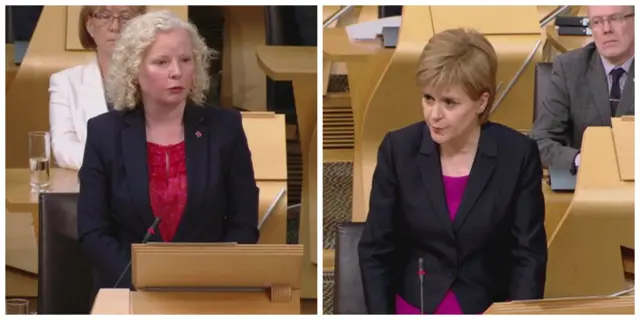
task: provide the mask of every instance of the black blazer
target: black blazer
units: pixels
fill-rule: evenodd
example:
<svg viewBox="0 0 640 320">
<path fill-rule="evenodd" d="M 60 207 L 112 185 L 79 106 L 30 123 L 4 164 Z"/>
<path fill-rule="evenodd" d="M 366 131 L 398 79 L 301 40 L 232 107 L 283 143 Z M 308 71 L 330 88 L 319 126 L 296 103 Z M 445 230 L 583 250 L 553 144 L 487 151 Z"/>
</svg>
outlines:
<svg viewBox="0 0 640 320">
<path fill-rule="evenodd" d="M 131 259 L 131 243 L 140 243 L 155 219 L 150 205 L 145 123 L 143 109 L 139 107 L 130 112 L 115 111 L 106 113 L 89 120 L 83 164 L 79 172 L 80 190 L 77 209 L 79 242 L 94 265 L 95 280 L 98 288 L 112 288 Z M 258 190 L 255 180 L 250 152 L 239 112 L 210 106 L 201 107 L 188 103 L 185 109 L 184 126 L 188 189 L 185 211 L 174 238 L 173 242 L 233 242 L 251 244 L 258 242 Z M 130 271 L 117 286 L 124 288 L 131 287 Z M 149 241 L 162 241 L 160 230 Z"/>
<path fill-rule="evenodd" d="M 381 143 L 370 196 L 370 209 L 359 245 L 359 261 L 368 312 L 376 314 L 395 314 L 395 293 L 418 309 L 420 305 L 420 290 L 418 258 L 422 256 L 426 273 L 424 284 L 424 312 L 433 314 L 449 288 L 453 289 L 464 314 L 481 314 L 495 301 L 542 298 L 545 283 L 547 254 L 546 236 L 544 226 L 545 205 L 541 187 L 542 171 L 540 156 L 535 141 L 501 124 L 487 123 L 482 126 L 479 144 L 466 189 L 455 219 L 451 223 L 444 193 L 439 150 L 424 121 L 387 134 Z"/>
</svg>

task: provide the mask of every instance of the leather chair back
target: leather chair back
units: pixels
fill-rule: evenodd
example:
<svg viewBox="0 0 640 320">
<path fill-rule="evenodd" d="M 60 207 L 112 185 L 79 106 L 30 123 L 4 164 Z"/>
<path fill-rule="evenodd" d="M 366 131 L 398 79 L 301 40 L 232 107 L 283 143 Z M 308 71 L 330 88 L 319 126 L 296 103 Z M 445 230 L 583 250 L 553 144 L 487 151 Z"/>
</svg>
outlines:
<svg viewBox="0 0 640 320">
<path fill-rule="evenodd" d="M 552 62 L 540 62 L 536 64 L 535 69 L 534 97 L 533 121 L 535 122 L 538 112 L 542 106 L 543 102 L 548 91 L 547 87 L 550 85 L 551 76 L 552 72 Z"/>
<path fill-rule="evenodd" d="M 334 312 L 336 314 L 367 314 L 359 264 L 358 251 L 357 249 L 364 225 L 362 222 L 346 222 L 338 225 L 335 258 Z"/>
<path fill-rule="evenodd" d="M 39 253 L 38 270 L 39 274 L 38 291 L 38 314 L 89 314 L 93 303 L 93 286 L 92 271 L 90 262 L 84 255 L 78 242 L 77 225 L 77 193 L 42 193 L 39 197 Z"/>
</svg>

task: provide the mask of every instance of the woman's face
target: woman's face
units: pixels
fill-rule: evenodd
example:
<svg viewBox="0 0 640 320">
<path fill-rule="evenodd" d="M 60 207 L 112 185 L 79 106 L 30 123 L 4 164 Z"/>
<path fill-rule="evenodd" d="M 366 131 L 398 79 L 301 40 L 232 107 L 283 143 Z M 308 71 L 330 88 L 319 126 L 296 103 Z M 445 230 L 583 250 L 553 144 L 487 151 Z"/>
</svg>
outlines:
<svg viewBox="0 0 640 320">
<path fill-rule="evenodd" d="M 183 29 L 176 29 L 157 33 L 155 41 L 148 48 L 139 68 L 138 79 L 143 100 L 164 106 L 174 107 L 186 101 L 193 83 L 195 75 L 195 64 L 191 40 L 187 31 Z"/>
<path fill-rule="evenodd" d="M 423 91 L 422 105 L 424 118 L 430 130 L 432 139 L 437 143 L 442 145 L 465 136 L 480 125 L 479 117 L 485 109 L 489 95 L 488 93 L 483 94 L 478 100 L 474 100 L 467 95 L 458 85 L 453 87 L 446 88 L 437 92 L 432 88 L 427 87 Z"/>
<path fill-rule="evenodd" d="M 87 30 L 96 44 L 96 50 L 98 53 L 111 54 L 114 46 L 125 24 L 138 15 L 138 11 L 133 6 L 104 6 L 97 10 L 87 19 L 86 26 Z"/>
</svg>

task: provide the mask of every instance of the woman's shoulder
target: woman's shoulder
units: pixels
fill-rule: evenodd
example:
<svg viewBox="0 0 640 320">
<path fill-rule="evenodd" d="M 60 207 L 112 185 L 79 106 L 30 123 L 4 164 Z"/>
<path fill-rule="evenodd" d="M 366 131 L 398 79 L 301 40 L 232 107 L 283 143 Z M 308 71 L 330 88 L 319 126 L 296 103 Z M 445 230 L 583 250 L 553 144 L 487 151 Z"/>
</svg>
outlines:
<svg viewBox="0 0 640 320">
<path fill-rule="evenodd" d="M 496 141 L 500 149 L 505 150 L 510 150 L 505 154 L 510 154 L 512 155 L 520 153 L 522 154 L 529 153 L 531 148 L 537 148 L 536 142 L 529 136 L 517 130 L 502 124 L 492 122 L 488 122 L 483 126 L 485 130 L 489 131 L 491 135 Z"/>
<path fill-rule="evenodd" d="M 90 62 L 73 66 L 59 71 L 52 74 L 50 78 L 51 81 L 66 79 L 69 81 L 74 82 L 75 79 L 80 80 L 82 77 L 85 69 L 91 67 L 94 62 L 90 61 Z"/>
<path fill-rule="evenodd" d="M 198 107 L 199 111 L 208 121 L 209 124 L 212 125 L 225 127 L 239 125 L 237 124 L 241 123 L 242 117 L 241 112 L 235 109 L 222 107 L 206 103 Z"/>
<path fill-rule="evenodd" d="M 512 128 L 502 124 L 493 122 L 488 122 L 483 125 L 484 129 L 493 132 L 494 137 L 501 141 L 510 142 L 521 143 L 531 141 L 533 141 L 529 136 L 524 133 Z"/>
<path fill-rule="evenodd" d="M 99 132 L 104 135 L 110 132 L 117 132 L 124 122 L 124 120 L 127 115 L 128 111 L 122 111 L 114 110 L 112 111 L 106 112 L 89 119 L 87 123 L 88 131 L 95 131 Z"/>
</svg>

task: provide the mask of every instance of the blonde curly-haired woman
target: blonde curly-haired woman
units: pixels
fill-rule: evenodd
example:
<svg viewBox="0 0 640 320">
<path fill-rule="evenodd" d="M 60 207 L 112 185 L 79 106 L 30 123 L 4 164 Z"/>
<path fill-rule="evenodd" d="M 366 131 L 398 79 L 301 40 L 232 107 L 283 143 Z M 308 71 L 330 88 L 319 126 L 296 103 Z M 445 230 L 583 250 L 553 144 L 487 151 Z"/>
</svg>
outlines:
<svg viewBox="0 0 640 320">
<path fill-rule="evenodd" d="M 106 85 L 107 96 L 116 111 L 103 114 L 89 120 L 83 164 L 79 172 L 80 190 L 78 205 L 78 227 L 79 241 L 94 265 L 97 288 L 131 287 L 128 265 L 131 243 L 140 243 L 157 217 L 161 223 L 150 241 L 256 243 L 258 239 L 258 189 L 255 181 L 251 157 L 239 112 L 202 104 L 209 81 L 207 72 L 211 54 L 194 26 L 167 11 L 154 11 L 133 19 L 116 44 Z"/>
</svg>

